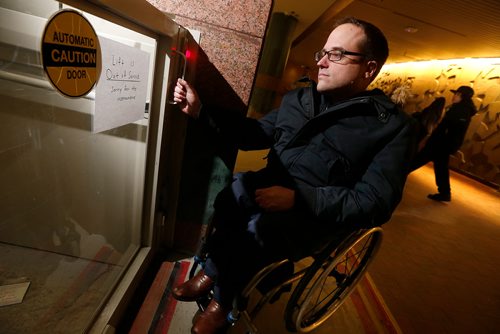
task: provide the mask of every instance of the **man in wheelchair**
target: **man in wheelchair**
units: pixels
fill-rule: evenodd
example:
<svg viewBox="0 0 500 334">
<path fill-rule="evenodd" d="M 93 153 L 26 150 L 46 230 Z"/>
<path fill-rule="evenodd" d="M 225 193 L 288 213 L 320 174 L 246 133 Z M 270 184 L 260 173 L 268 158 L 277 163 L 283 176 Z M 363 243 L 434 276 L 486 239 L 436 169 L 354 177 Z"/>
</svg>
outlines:
<svg viewBox="0 0 500 334">
<path fill-rule="evenodd" d="M 243 150 L 270 148 L 266 167 L 259 171 L 235 175 L 233 183 L 218 194 L 215 201 L 214 228 L 209 240 L 208 255 L 205 267 L 192 278 L 174 289 L 173 296 L 181 301 L 195 301 L 213 290 L 214 297 L 201 315 L 195 318 L 192 333 L 216 333 L 224 330 L 233 299 L 260 269 L 271 263 L 284 258 L 295 260 L 309 255 L 329 241 L 339 228 L 347 226 L 377 226 L 387 221 L 400 201 L 415 146 L 414 126 L 412 120 L 386 97 L 381 90 L 365 90 L 376 77 L 388 57 L 388 43 L 382 32 L 370 23 L 353 18 L 346 18 L 336 24 L 322 49 L 314 54 L 318 69 L 317 84 L 311 80 L 309 86 L 296 89 L 285 95 L 280 106 L 260 119 L 244 118 L 230 121 L 221 117 L 218 111 L 202 105 L 194 88 L 184 80 L 179 79 L 173 96 L 183 112 L 216 128 L 219 133 Z"/>
</svg>

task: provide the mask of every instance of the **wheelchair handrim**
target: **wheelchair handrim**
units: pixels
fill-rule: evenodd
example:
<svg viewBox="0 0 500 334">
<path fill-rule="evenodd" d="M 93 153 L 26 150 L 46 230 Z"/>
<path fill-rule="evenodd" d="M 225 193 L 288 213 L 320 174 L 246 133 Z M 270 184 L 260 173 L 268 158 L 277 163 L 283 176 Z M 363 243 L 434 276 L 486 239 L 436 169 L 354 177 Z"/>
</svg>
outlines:
<svg viewBox="0 0 500 334">
<path fill-rule="evenodd" d="M 356 285 L 361 278 L 377 252 L 381 243 L 382 234 L 380 229 L 370 229 L 359 236 L 355 242 L 335 256 L 323 272 L 315 281 L 311 287 L 300 307 L 296 318 L 295 327 L 301 332 L 306 333 L 318 327 L 322 324 L 338 309 L 353 290 Z M 324 283 L 334 268 L 341 263 L 348 253 L 350 251 L 366 239 L 367 235 L 371 238 L 366 246 L 366 250 L 362 257 L 357 259 L 360 262 L 352 274 L 348 277 L 348 281 L 344 282 L 337 292 L 336 290 L 333 296 L 326 305 L 322 307 L 323 310 L 319 313 L 315 314 L 311 317 L 306 317 L 306 311 L 309 312 L 308 307 L 311 303 L 314 296 L 313 292 L 317 289 L 319 285 Z M 307 324 L 303 323 L 307 320 Z"/>
</svg>

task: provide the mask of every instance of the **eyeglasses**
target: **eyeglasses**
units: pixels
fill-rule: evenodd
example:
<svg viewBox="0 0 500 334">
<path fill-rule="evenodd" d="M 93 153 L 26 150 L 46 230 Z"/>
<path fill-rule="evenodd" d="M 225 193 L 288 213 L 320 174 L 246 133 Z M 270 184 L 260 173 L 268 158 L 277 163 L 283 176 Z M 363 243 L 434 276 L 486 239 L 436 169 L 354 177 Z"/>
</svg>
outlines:
<svg viewBox="0 0 500 334">
<path fill-rule="evenodd" d="M 340 60 L 346 55 L 350 55 L 357 56 L 366 57 L 366 55 L 361 53 L 348 51 L 341 49 L 332 49 L 334 50 L 327 51 L 323 50 L 319 51 L 314 54 L 314 58 L 316 62 L 320 61 L 326 54 L 329 61 L 335 62 Z"/>
</svg>

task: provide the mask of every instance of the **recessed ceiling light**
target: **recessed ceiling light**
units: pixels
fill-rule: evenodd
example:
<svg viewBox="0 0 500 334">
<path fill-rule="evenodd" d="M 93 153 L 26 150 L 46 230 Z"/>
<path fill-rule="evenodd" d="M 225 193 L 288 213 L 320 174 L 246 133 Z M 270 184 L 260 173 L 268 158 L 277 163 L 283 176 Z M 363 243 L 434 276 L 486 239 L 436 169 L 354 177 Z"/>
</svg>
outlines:
<svg viewBox="0 0 500 334">
<path fill-rule="evenodd" d="M 404 28 L 404 31 L 408 33 L 414 33 L 418 32 L 418 28 L 412 26 L 408 26 Z"/>
</svg>

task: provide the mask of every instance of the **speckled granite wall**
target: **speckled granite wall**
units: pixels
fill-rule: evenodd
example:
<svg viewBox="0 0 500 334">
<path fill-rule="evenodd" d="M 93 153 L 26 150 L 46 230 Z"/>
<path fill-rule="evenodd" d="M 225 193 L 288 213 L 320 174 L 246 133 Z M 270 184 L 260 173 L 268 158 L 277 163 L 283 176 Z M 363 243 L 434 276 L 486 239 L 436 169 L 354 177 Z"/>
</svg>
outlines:
<svg viewBox="0 0 500 334">
<path fill-rule="evenodd" d="M 201 32 L 200 49 L 196 57 L 195 86 L 204 106 L 225 113 L 224 117 L 244 116 L 247 111 L 265 34 L 272 7 L 272 0 L 146 0 L 161 10 L 173 15 L 176 22 L 189 29 Z M 236 147 L 229 146 L 203 125 L 191 120 L 188 125 L 177 209 L 173 246 L 176 250 L 192 252 L 196 251 L 202 229 L 210 220 L 213 213 L 213 202 L 217 193 L 230 181 L 237 153 Z"/>
<path fill-rule="evenodd" d="M 196 81 L 199 90 L 210 89 L 213 76 L 221 75 L 245 105 L 248 105 L 264 36 L 272 5 L 272 0 L 147 0 L 153 5 L 165 12 L 175 15 L 175 21 L 186 28 L 193 29 L 201 32 L 200 46 L 208 61 L 216 71 L 216 73 L 208 73 L 199 67 L 203 75 L 198 75 Z M 201 95 L 212 95 L 202 91 Z"/>
</svg>

